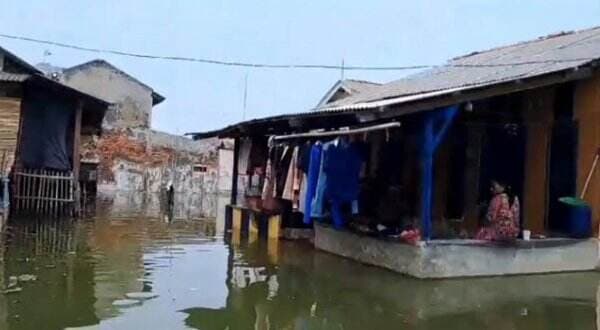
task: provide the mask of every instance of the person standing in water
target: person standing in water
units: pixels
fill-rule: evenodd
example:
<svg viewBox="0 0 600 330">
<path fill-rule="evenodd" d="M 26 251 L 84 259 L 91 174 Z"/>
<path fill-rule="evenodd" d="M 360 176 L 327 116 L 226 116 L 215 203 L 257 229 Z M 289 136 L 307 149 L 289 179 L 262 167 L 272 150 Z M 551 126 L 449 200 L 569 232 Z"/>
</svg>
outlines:
<svg viewBox="0 0 600 330">
<path fill-rule="evenodd" d="M 517 196 L 511 196 L 510 189 L 508 185 L 497 180 L 492 180 L 491 188 L 492 198 L 490 202 L 486 216 L 487 225 L 479 230 L 475 238 L 481 240 L 500 241 L 510 241 L 516 239 L 519 232 L 520 204 Z"/>
</svg>

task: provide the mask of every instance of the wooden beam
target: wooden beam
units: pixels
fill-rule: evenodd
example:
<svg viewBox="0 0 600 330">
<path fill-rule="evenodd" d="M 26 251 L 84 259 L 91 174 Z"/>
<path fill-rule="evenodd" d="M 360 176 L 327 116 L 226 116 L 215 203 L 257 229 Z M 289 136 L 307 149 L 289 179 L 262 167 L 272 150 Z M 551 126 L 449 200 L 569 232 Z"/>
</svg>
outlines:
<svg viewBox="0 0 600 330">
<path fill-rule="evenodd" d="M 435 109 L 467 102 L 475 101 L 497 96 L 509 94 L 572 81 L 584 79 L 591 77 L 594 72 L 592 68 L 579 68 L 576 70 L 572 70 L 551 74 L 547 76 L 535 77 L 516 82 L 512 81 L 492 86 L 484 86 L 470 90 L 463 90 L 461 94 L 455 95 L 444 95 L 428 99 L 409 102 L 394 106 L 390 104 L 390 108 L 380 114 L 381 119 L 398 117 L 399 116 Z"/>
<path fill-rule="evenodd" d="M 80 180 L 79 179 L 80 163 L 80 154 L 81 132 L 82 116 L 83 106 L 83 102 L 81 99 L 77 104 L 76 111 L 75 109 L 74 124 L 73 147 L 72 164 L 73 174 L 76 181 Z"/>
<path fill-rule="evenodd" d="M 230 202 L 231 205 L 236 205 L 237 201 L 238 179 L 238 171 L 239 173 L 238 165 L 240 146 L 240 139 L 238 136 L 234 141 L 234 148 L 232 176 L 232 183 L 231 187 L 232 187 Z"/>
<path fill-rule="evenodd" d="M 400 127 L 402 123 L 396 122 L 390 122 L 388 123 L 382 124 L 366 127 L 351 129 L 343 129 L 328 131 L 311 132 L 277 136 L 274 137 L 274 140 L 282 140 L 300 138 L 311 138 L 326 137 L 348 135 L 360 134 L 375 131 L 387 129 Z"/>
<path fill-rule="evenodd" d="M 80 208 L 81 204 L 79 187 L 80 165 L 80 150 L 81 136 L 82 114 L 84 104 L 83 100 L 79 100 L 75 112 L 74 132 L 73 145 L 73 157 L 72 155 L 73 163 L 73 193 L 74 207 L 73 209 L 76 216 L 79 216 L 80 212 Z"/>
</svg>

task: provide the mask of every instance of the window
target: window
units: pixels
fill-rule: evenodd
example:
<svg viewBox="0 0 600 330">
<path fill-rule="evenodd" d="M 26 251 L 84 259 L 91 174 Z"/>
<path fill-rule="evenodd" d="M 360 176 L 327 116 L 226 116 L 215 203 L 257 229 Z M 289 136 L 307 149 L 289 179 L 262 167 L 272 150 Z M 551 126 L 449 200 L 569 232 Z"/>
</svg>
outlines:
<svg viewBox="0 0 600 330">
<path fill-rule="evenodd" d="M 201 173 L 206 173 L 208 171 L 208 167 L 205 165 L 194 165 L 193 168 L 193 172 L 194 174 Z"/>
</svg>

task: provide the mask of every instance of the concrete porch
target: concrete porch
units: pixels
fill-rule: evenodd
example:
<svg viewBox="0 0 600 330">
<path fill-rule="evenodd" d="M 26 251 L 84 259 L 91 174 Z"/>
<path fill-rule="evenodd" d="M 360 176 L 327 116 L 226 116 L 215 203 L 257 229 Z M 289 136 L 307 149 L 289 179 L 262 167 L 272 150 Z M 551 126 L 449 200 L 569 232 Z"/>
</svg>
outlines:
<svg viewBox="0 0 600 330">
<path fill-rule="evenodd" d="M 314 245 L 318 249 L 367 264 L 385 268 L 403 274 L 423 279 L 512 275 L 583 271 L 595 270 L 598 265 L 598 239 L 551 239 L 524 241 L 519 240 L 514 245 L 504 245 L 473 240 L 434 240 L 419 246 L 414 246 L 395 241 L 364 236 L 347 231 L 339 231 L 328 226 L 316 223 Z"/>
</svg>

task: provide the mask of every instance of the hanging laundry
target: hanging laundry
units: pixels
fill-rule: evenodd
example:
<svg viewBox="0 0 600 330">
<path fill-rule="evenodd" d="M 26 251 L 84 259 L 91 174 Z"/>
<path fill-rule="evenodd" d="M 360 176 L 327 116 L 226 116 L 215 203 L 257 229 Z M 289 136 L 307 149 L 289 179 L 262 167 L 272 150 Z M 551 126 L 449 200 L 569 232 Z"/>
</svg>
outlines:
<svg viewBox="0 0 600 330">
<path fill-rule="evenodd" d="M 310 164 L 310 157 L 312 146 L 308 141 L 300 146 L 299 145 L 299 149 L 297 165 L 297 184 L 299 185 L 294 188 L 298 190 L 297 203 L 294 203 L 293 208 L 296 211 L 303 213 L 305 213 L 306 209 L 306 198 L 308 183 L 308 176 L 307 176 Z"/>
<path fill-rule="evenodd" d="M 271 148 L 269 152 L 269 156 L 266 167 L 265 172 L 265 177 L 263 186 L 262 197 L 262 206 L 264 210 L 270 212 L 276 212 L 279 208 L 279 204 L 274 196 L 275 186 L 275 174 L 273 158 L 276 157 L 276 152 L 275 148 Z"/>
<path fill-rule="evenodd" d="M 327 180 L 327 175 L 324 170 L 324 164 L 328 156 L 328 150 L 337 142 L 332 141 L 322 145 L 321 154 L 317 179 L 316 189 L 311 204 L 311 211 L 310 216 L 316 218 L 323 218 L 325 215 L 324 211 L 325 191 L 328 183 Z M 312 158 L 311 160 L 311 167 L 312 165 Z"/>
<path fill-rule="evenodd" d="M 312 223 L 311 215 L 312 213 L 312 204 L 317 188 L 321 163 L 321 157 L 323 145 L 319 142 L 318 142 L 312 146 L 309 159 L 309 165 L 307 175 L 306 186 L 306 190 L 304 210 L 304 223 L 308 224 Z"/>
<path fill-rule="evenodd" d="M 297 162 L 298 167 L 303 173 L 307 174 L 308 172 L 309 167 L 310 163 L 310 158 L 312 146 L 310 142 L 307 142 L 301 146 L 300 147 L 298 158 L 298 164 Z"/>
<path fill-rule="evenodd" d="M 326 199 L 331 202 L 331 210 L 334 226 L 339 227 L 344 227 L 344 221 L 341 210 L 343 205 L 349 203 L 354 214 L 358 213 L 358 206 L 357 202 L 360 190 L 360 174 L 363 162 L 363 154 L 357 145 L 341 141 L 341 142 L 330 146 L 327 150 L 322 162 L 323 172 L 327 178 L 325 192 Z"/>
<path fill-rule="evenodd" d="M 293 201 L 294 197 L 294 180 L 296 180 L 296 174 L 298 171 L 297 166 L 299 147 L 294 147 L 292 151 L 289 167 L 286 178 L 282 195 L 282 199 Z"/>
<path fill-rule="evenodd" d="M 250 155 L 252 146 L 252 139 L 248 138 L 240 139 L 240 144 L 238 160 L 238 173 L 245 175 L 248 175 L 250 171 L 249 163 L 250 159 Z"/>
<path fill-rule="evenodd" d="M 284 146 L 280 155 L 278 163 L 276 163 L 274 168 L 275 170 L 275 188 L 276 186 L 275 193 L 275 197 L 281 197 L 283 193 L 287 176 L 289 169 L 289 165 L 291 161 L 293 149 L 288 146 Z"/>
<path fill-rule="evenodd" d="M 306 198 L 308 190 L 308 178 L 307 174 L 300 171 L 300 173 L 302 177 L 299 194 L 298 199 L 298 207 L 297 211 L 302 213 L 305 214 L 306 212 Z"/>
</svg>

